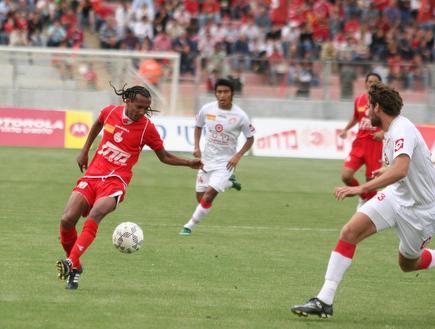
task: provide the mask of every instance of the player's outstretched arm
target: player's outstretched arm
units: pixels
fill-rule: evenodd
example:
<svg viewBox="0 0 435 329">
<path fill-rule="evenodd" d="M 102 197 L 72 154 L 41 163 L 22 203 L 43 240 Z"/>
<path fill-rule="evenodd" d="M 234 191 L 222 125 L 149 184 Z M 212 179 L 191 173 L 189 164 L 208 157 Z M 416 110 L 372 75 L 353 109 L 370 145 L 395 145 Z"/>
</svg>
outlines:
<svg viewBox="0 0 435 329">
<path fill-rule="evenodd" d="M 99 134 L 103 127 L 103 123 L 102 123 L 97 119 L 92 126 L 88 135 L 85 143 L 79 154 L 76 159 L 78 165 L 80 170 L 82 172 L 87 169 L 88 163 L 88 154 L 91 147 L 94 141 Z"/>
<path fill-rule="evenodd" d="M 374 191 L 392 184 L 406 177 L 407 176 L 410 160 L 409 156 L 406 154 L 402 154 L 397 156 L 393 165 L 387 168 L 382 174 L 375 178 L 361 185 L 352 187 L 347 186 L 345 187 L 339 187 L 335 188 L 334 193 L 337 200 L 341 200 L 347 197 L 354 196 L 366 192 Z"/>
<path fill-rule="evenodd" d="M 339 137 L 343 139 L 347 137 L 347 134 L 349 130 L 350 129 L 358 123 L 358 121 L 356 117 L 354 115 L 349 121 L 345 127 L 339 135 Z"/>
<path fill-rule="evenodd" d="M 177 156 L 167 151 L 163 148 L 163 149 L 156 151 L 155 152 L 155 153 L 161 162 L 169 165 L 180 166 L 185 166 L 189 167 L 193 169 L 199 169 L 203 167 L 203 164 L 200 159 L 197 158 L 193 159 L 188 159 L 180 157 Z"/>
</svg>

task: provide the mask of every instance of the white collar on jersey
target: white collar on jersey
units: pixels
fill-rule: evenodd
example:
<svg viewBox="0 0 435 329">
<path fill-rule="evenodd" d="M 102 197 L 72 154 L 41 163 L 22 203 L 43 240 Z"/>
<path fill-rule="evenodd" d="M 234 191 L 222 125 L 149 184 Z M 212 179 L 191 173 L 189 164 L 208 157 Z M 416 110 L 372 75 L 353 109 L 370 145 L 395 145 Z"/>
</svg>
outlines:
<svg viewBox="0 0 435 329">
<path fill-rule="evenodd" d="M 127 125 L 132 123 L 133 121 L 133 120 L 129 118 L 126 114 L 126 106 L 124 106 L 124 109 L 122 115 L 122 120 L 123 124 Z"/>
</svg>

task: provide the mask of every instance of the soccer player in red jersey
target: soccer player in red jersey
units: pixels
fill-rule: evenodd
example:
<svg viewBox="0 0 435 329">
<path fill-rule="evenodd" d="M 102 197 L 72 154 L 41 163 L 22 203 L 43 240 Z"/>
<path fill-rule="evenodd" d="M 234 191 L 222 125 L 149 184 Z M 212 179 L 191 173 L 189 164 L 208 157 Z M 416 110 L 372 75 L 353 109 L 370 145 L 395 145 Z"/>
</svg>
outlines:
<svg viewBox="0 0 435 329">
<path fill-rule="evenodd" d="M 97 233 L 98 227 L 103 218 L 109 213 L 115 210 L 116 206 L 124 199 L 127 187 L 132 177 L 132 168 L 136 163 L 142 150 L 145 145 L 149 146 L 155 153 L 161 162 L 169 165 L 186 166 L 196 170 L 202 168 L 202 163 L 200 159 L 187 159 L 176 156 L 166 151 L 161 138 L 154 125 L 148 117 L 152 111 L 151 106 L 151 96 L 148 90 L 140 85 L 125 89 L 125 85 L 121 90 L 114 89 L 116 94 L 120 96 L 125 104 L 121 106 L 110 105 L 102 109 L 98 118 L 92 126 L 84 146 L 78 156 L 77 161 L 79 167 L 82 172 L 86 170 L 83 177 L 79 179 L 65 207 L 60 223 L 60 241 L 68 258 L 57 261 L 58 278 L 67 281 L 66 289 L 77 289 L 79 277 L 82 272 L 80 257 L 92 243 Z M 88 154 L 91 146 L 96 138 L 104 128 L 103 137 L 91 162 L 88 167 Z M 81 234 L 77 236 L 76 225 L 81 216 L 86 217 Z"/>
<path fill-rule="evenodd" d="M 356 137 L 352 144 L 351 150 L 348 156 L 345 160 L 341 176 L 344 183 L 348 186 L 356 186 L 360 185 L 355 176 L 356 171 L 363 165 L 366 167 L 365 174 L 367 181 L 373 179 L 373 172 L 381 167 L 382 163 L 382 149 L 383 131 L 379 128 L 372 126 L 368 115 L 368 94 L 364 93 L 355 98 L 354 105 L 354 114 L 340 135 L 341 138 L 346 138 L 349 130 L 358 123 L 359 127 Z M 375 83 L 381 82 L 381 77 L 376 73 L 371 72 L 367 74 L 365 82 L 367 90 Z M 360 194 L 360 201 L 358 207 L 374 196 L 377 192 L 375 191 Z"/>
</svg>

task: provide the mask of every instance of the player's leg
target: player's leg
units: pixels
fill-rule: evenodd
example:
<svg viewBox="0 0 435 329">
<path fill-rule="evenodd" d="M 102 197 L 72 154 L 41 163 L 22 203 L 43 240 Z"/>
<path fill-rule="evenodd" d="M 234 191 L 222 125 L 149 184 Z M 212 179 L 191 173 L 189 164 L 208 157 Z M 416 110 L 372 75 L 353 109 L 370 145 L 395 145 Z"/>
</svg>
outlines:
<svg viewBox="0 0 435 329">
<path fill-rule="evenodd" d="M 64 209 L 60 222 L 60 241 L 66 253 L 67 258 L 68 257 L 75 242 L 77 237 L 76 225 L 82 214 L 88 212 L 89 205 L 85 197 L 79 192 L 73 191 Z"/>
<path fill-rule="evenodd" d="M 398 256 L 399 265 L 402 271 L 407 272 L 429 269 L 435 267 L 435 250 L 426 248 L 423 249 L 421 254 L 418 258 L 412 259 L 406 257 L 399 252 L 399 258 Z"/>
<path fill-rule="evenodd" d="M 111 178 L 104 180 L 88 180 L 89 190 L 95 191 L 94 195 L 90 195 L 86 190 L 80 192 L 91 206 L 88 217 L 83 226 L 82 231 L 76 240 L 67 259 L 58 261 L 57 265 L 60 279 L 68 279 L 66 289 L 78 289 L 78 280 L 82 271 L 82 267 L 80 263 L 80 257 L 86 250 L 94 240 L 98 229 L 98 225 L 105 216 L 116 208 L 117 204 L 122 201 L 125 195 L 125 186 L 122 181 L 116 178 Z"/>
<path fill-rule="evenodd" d="M 332 315 L 333 311 L 332 307 L 336 292 L 339 285 L 343 278 L 346 271 L 350 266 L 358 243 L 375 233 L 395 225 L 394 218 L 394 209 L 391 203 L 376 198 L 367 203 L 357 212 L 352 217 L 347 224 L 345 224 L 341 231 L 339 240 L 335 248 L 332 252 L 328 264 L 324 284 L 316 297 L 309 300 L 306 304 L 296 305 L 292 308 L 292 312 L 300 316 L 316 315 L 322 317 L 328 317 Z M 381 217 L 380 213 L 384 214 Z"/>
<path fill-rule="evenodd" d="M 194 226 L 200 223 L 202 219 L 206 216 L 211 209 L 213 201 L 220 192 L 224 192 L 226 189 L 231 188 L 232 184 L 229 179 L 233 172 L 225 169 L 220 170 L 215 170 L 205 174 L 200 171 L 198 175 L 196 190 L 197 190 L 197 197 L 202 193 L 202 195 L 197 206 L 190 219 L 184 226 L 179 235 L 190 235 Z"/>
<path fill-rule="evenodd" d="M 358 186 L 359 184 L 358 180 L 354 177 L 356 172 L 362 166 L 364 162 L 363 155 L 363 141 L 359 139 L 355 139 L 352 145 L 351 151 L 344 161 L 343 167 L 341 175 L 341 178 L 344 184 L 348 186 Z"/>
<path fill-rule="evenodd" d="M 398 262 L 402 271 L 407 272 L 435 268 L 435 250 L 427 248 L 427 246 L 432 239 L 434 228 L 430 223 L 435 219 L 435 209 L 417 208 L 402 207 L 399 214 L 400 220 L 397 221 L 397 234 L 400 239 Z"/>
<path fill-rule="evenodd" d="M 69 258 L 73 264 L 73 268 L 79 267 L 80 262 L 79 261 L 80 256 L 84 253 L 94 240 L 96 236 L 98 229 L 99 224 L 106 215 L 111 212 L 116 208 L 118 201 L 118 196 L 111 196 L 109 197 L 103 197 L 97 200 L 94 204 L 90 212 L 88 217 L 83 225 L 82 231 L 78 237 L 71 251 Z"/>
<path fill-rule="evenodd" d="M 196 189 L 196 198 L 198 202 L 199 205 L 200 203 L 202 198 L 207 188 L 212 171 L 206 172 L 200 169 L 197 173 L 195 191 Z M 192 229 L 195 224 L 193 218 L 192 220 L 193 215 L 183 227 L 179 233 L 179 235 L 183 236 L 187 236 L 191 235 L 191 233 Z"/>
<path fill-rule="evenodd" d="M 366 181 L 373 179 L 373 172 L 379 169 L 382 165 L 382 149 L 383 145 L 381 141 L 371 140 L 367 139 L 365 148 L 364 159 L 366 169 L 365 171 Z M 372 191 L 361 194 L 361 198 L 366 202 L 376 195 L 377 191 Z"/>
<path fill-rule="evenodd" d="M 77 289 L 79 280 L 83 270 L 80 262 L 80 258 L 85 252 L 95 239 L 98 229 L 98 225 L 105 216 L 116 208 L 119 196 L 112 197 L 104 197 L 97 200 L 91 210 L 87 219 L 84 223 L 82 231 L 72 249 L 68 259 L 62 261 L 62 265 L 68 268 L 64 270 L 69 270 L 66 287 L 68 289 Z"/>
</svg>

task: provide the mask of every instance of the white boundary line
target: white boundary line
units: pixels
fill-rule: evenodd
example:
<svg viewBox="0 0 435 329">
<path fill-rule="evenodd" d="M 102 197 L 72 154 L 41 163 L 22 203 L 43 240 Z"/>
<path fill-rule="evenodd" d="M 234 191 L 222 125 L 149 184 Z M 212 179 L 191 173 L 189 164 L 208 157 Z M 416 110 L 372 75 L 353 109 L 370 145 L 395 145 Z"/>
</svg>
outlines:
<svg viewBox="0 0 435 329">
<path fill-rule="evenodd" d="M 205 230 L 218 229 L 230 229 L 253 230 L 270 230 L 302 232 L 304 231 L 313 232 L 339 232 L 341 229 L 330 228 L 332 229 L 326 228 L 318 228 L 296 227 L 282 227 L 260 226 L 249 226 L 227 225 L 200 225 L 199 227 Z M 152 224 L 146 223 L 148 224 L 140 224 L 140 226 L 145 227 L 180 227 L 180 225 L 172 224 Z"/>
</svg>

